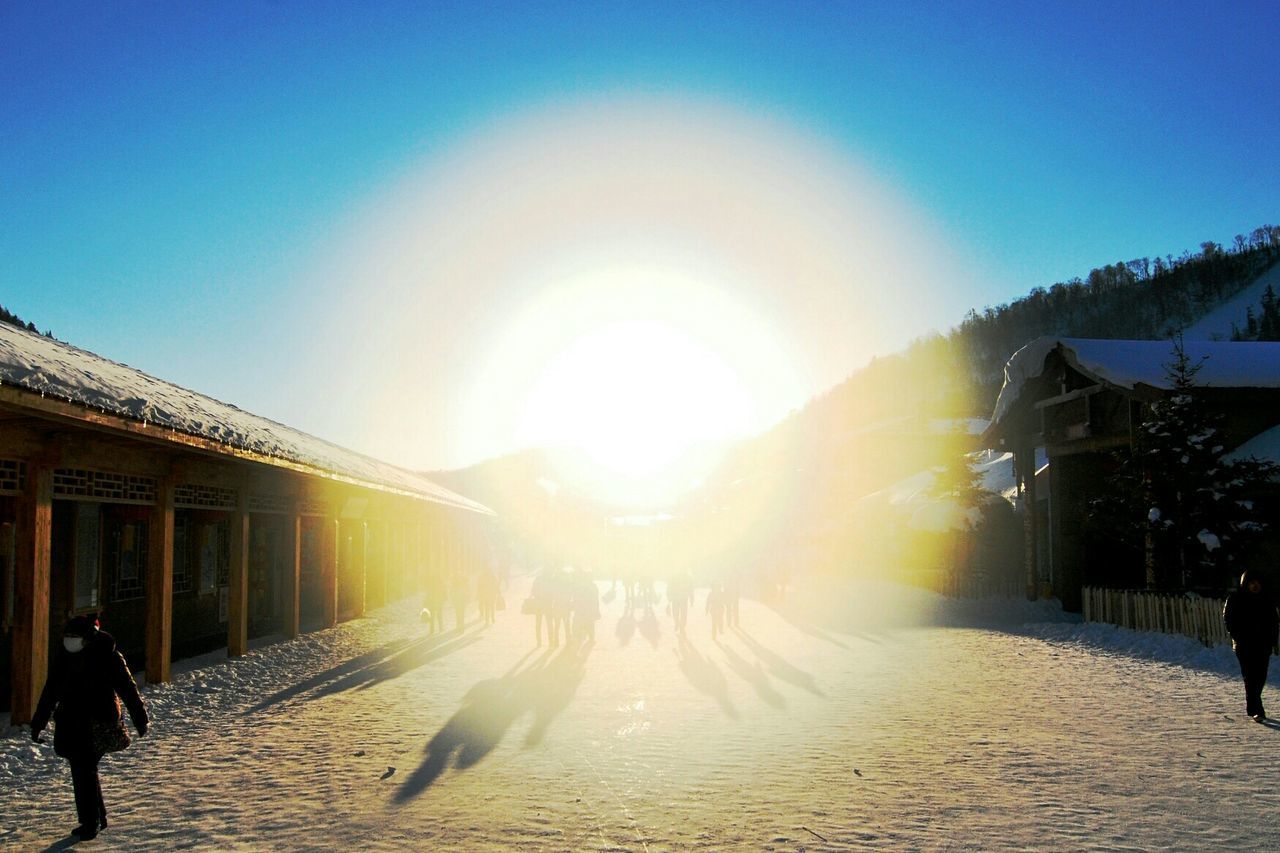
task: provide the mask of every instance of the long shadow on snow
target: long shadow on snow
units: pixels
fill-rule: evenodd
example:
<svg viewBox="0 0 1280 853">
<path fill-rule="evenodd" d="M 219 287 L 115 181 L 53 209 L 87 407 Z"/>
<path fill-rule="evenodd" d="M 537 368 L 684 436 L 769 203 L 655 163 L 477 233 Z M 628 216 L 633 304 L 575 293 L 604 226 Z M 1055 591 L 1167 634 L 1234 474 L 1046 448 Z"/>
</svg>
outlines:
<svg viewBox="0 0 1280 853">
<path fill-rule="evenodd" d="M 585 673 L 585 663 L 592 646 L 567 646 L 553 659 L 550 648 L 526 667 L 531 651 L 502 676 L 477 682 L 467 693 L 460 708 L 427 743 L 423 762 L 401 785 L 394 797 L 395 803 L 402 804 L 423 793 L 452 765 L 457 770 L 469 769 L 486 757 L 501 741 L 516 720 L 530 712 L 535 718 L 524 743 L 526 747 L 536 746 L 541 741 L 554 718 L 569 705 Z"/>
<path fill-rule="evenodd" d="M 477 630 L 466 635 L 440 634 L 416 640 L 398 640 L 344 662 L 323 672 L 278 691 L 245 711 L 246 716 L 263 710 L 272 705 L 309 693 L 314 698 L 354 688 L 366 688 L 380 681 L 396 677 L 473 643 L 482 636 Z"/>
<path fill-rule="evenodd" d="M 734 719 L 738 719 L 738 713 L 729 696 L 727 680 L 718 667 L 707 657 L 702 656 L 686 635 L 680 634 L 677 648 L 675 652 L 680 670 L 694 687 L 714 698 L 726 715 Z"/>
<path fill-rule="evenodd" d="M 802 688 L 822 698 L 826 698 L 824 693 L 817 685 L 813 675 L 793 665 L 771 650 L 766 647 L 741 628 L 733 628 L 735 633 L 760 661 L 768 672 L 781 680 Z"/>
<path fill-rule="evenodd" d="M 762 700 L 775 708 L 784 708 L 786 704 L 785 698 L 774 688 L 760 661 L 749 662 L 727 646 L 721 645 L 721 649 L 724 653 L 726 662 L 731 670 L 753 687 Z"/>
</svg>

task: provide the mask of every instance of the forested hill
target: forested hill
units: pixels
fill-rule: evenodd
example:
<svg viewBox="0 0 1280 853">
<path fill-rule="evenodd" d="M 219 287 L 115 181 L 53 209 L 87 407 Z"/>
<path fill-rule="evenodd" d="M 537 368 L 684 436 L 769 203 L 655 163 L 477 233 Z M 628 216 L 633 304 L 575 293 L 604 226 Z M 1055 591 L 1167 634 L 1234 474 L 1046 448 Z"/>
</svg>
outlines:
<svg viewBox="0 0 1280 853">
<path fill-rule="evenodd" d="M 1237 237 L 1231 248 L 1207 241 L 1194 253 L 1119 262 L 1094 269 L 1086 277 L 1035 288 L 1026 296 L 1005 305 L 970 311 L 960 324 L 945 335 L 935 335 L 915 341 L 899 354 L 875 360 L 792 416 L 790 426 L 810 435 L 839 433 L 881 420 L 908 415 L 947 417 L 989 416 L 1000 387 L 1005 363 L 1018 348 L 1042 335 L 1120 339 L 1165 339 L 1236 295 L 1280 259 L 1280 227 L 1267 225 Z M 1275 312 L 1275 299 L 1254 309 L 1259 321 L 1236 337 L 1263 340 L 1279 331 L 1273 323 L 1262 322 L 1267 311 Z"/>
<path fill-rule="evenodd" d="M 39 333 L 37 327 L 31 322 L 25 322 L 15 314 L 6 309 L 3 305 L 0 305 L 0 321 L 34 333 Z M 46 337 L 53 338 L 51 331 L 47 330 L 43 333 Z"/>
</svg>

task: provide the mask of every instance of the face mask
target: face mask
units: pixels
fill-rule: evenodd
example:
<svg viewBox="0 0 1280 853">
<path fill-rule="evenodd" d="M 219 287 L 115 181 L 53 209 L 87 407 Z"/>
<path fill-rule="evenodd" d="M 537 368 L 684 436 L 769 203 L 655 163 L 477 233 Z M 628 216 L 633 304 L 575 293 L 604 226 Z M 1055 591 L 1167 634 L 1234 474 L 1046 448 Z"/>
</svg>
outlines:
<svg viewBox="0 0 1280 853">
<path fill-rule="evenodd" d="M 76 653 L 81 651 L 85 645 L 85 640 L 81 637 L 68 636 L 64 637 L 63 644 L 65 649 L 71 653 Z"/>
</svg>

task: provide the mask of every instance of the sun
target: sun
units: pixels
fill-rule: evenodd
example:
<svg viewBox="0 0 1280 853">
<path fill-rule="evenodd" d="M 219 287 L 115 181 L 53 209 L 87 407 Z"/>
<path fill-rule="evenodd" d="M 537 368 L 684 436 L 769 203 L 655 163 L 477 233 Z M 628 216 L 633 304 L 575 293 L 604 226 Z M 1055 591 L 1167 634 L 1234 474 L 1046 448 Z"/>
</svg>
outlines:
<svg viewBox="0 0 1280 853">
<path fill-rule="evenodd" d="M 635 507 L 667 506 L 712 469 L 728 443 L 752 435 L 796 398 L 799 385 L 775 327 L 736 296 L 728 280 L 681 257 L 617 264 L 611 251 L 590 259 L 547 268 L 528 302 L 491 330 L 487 356 L 470 385 L 468 430 L 495 430 L 514 437 L 515 447 L 553 450 L 566 469 L 558 473 L 573 490 L 619 505 Z"/>
<path fill-rule="evenodd" d="M 739 433 L 752 416 L 749 395 L 742 376 L 713 348 L 685 330 L 656 321 L 628 321 L 606 324 L 567 342 L 547 363 L 528 391 L 523 408 L 523 431 L 540 441 L 566 443 L 584 452 L 592 462 L 627 480 L 656 478 L 702 444 Z"/>
</svg>

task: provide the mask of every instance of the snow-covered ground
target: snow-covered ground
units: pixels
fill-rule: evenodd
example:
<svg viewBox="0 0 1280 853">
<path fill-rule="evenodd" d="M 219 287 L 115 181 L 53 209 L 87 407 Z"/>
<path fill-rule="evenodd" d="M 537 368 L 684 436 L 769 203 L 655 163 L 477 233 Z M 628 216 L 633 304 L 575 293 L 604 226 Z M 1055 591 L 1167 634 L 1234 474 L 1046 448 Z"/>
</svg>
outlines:
<svg viewBox="0 0 1280 853">
<path fill-rule="evenodd" d="M 155 718 L 152 733 L 103 763 L 110 828 L 87 846 L 102 849 L 653 849 L 1277 849 L 1279 800 L 1271 760 L 1280 730 L 1248 721 L 1231 652 L 1181 639 L 1078 623 L 1047 602 L 955 602 L 889 585 L 803 584 L 782 609 L 744 600 L 741 628 L 713 644 L 699 594 L 687 643 L 677 639 L 663 607 L 627 614 L 618 595 L 606 603 L 594 645 L 535 647 L 531 620 L 518 610 L 527 579 L 517 579 L 495 626 L 429 637 L 407 601 L 336 628 L 256 649 L 242 659 L 188 662 L 170 683 L 143 688 Z M 41 850 L 69 845 L 74 816 L 67 765 L 16 727 L 0 740 L 0 848 Z M 1280 710 L 1280 696 L 1268 689 L 1267 703 Z"/>
</svg>

